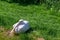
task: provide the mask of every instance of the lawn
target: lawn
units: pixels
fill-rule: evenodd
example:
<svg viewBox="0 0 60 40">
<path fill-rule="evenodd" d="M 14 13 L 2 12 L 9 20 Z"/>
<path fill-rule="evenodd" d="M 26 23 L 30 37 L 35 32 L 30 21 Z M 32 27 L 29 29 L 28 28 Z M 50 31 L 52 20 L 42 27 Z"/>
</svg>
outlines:
<svg viewBox="0 0 60 40">
<path fill-rule="evenodd" d="M 47 6 L 45 4 L 42 4 L 42 5 L 35 5 L 33 4 L 33 5 L 27 5 L 25 6 L 25 5 L 21 5 L 17 3 L 9 3 L 4 1 L 0 1 L 0 26 L 4 27 L 5 29 L 9 30 L 10 28 L 12 28 L 12 25 L 17 22 L 19 19 L 25 19 L 25 20 L 28 20 L 30 24 L 31 29 L 27 33 L 23 33 L 17 36 L 16 35 L 14 37 L 11 37 L 11 38 L 8 35 L 7 36 L 5 36 L 5 33 L 3 31 L 0 31 L 0 40 L 37 40 L 37 38 L 39 38 L 41 37 L 44 38 L 45 40 L 60 40 L 60 9 L 59 10 L 57 10 L 58 7 L 54 8 L 53 6 L 52 8 L 47 8 Z M 56 5 L 60 7 L 59 5 Z M 5 38 L 6 37 L 6 38 Z"/>
</svg>

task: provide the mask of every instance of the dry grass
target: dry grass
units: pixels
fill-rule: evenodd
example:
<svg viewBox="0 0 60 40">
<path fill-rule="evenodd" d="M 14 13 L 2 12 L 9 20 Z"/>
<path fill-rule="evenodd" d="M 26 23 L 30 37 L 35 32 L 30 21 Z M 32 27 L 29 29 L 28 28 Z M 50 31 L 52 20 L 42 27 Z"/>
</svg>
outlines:
<svg viewBox="0 0 60 40">
<path fill-rule="evenodd" d="M 10 30 L 8 30 L 5 28 L 1 26 L 0 27 L 0 35 L 8 37 L 6 36 L 9 36 Z"/>
<path fill-rule="evenodd" d="M 46 40 L 43 38 L 39 38 L 36 40 Z"/>
<path fill-rule="evenodd" d="M 0 39 L 3 40 L 15 40 L 15 36 L 11 35 L 9 35 L 10 31 L 11 30 L 8 30 L 5 28 L 1 26 L 0 27 Z M 17 38 L 17 37 L 16 36 L 16 38 Z"/>
</svg>

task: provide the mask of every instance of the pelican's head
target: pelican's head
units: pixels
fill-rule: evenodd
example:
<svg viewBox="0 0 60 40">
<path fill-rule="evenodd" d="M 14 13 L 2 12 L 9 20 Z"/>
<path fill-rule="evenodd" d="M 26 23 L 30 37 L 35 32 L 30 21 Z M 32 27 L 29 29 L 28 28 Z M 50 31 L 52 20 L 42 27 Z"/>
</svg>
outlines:
<svg viewBox="0 0 60 40">
<path fill-rule="evenodd" d="M 23 20 L 24 19 L 20 19 L 19 22 L 22 22 Z"/>
</svg>

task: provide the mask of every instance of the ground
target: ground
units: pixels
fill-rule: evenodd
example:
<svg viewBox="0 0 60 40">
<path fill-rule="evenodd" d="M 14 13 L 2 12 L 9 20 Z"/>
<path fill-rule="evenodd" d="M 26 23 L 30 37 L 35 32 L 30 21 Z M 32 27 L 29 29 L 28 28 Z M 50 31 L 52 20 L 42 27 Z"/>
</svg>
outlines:
<svg viewBox="0 0 60 40">
<path fill-rule="evenodd" d="M 0 40 L 40 40 L 41 37 L 42 39 L 42 40 L 46 39 L 44 40 L 60 40 L 60 10 L 57 11 L 56 8 L 52 7 L 53 8 L 47 8 L 47 6 L 43 4 L 41 5 L 28 5 L 24 6 L 26 5 L 21 5 L 17 3 L 9 3 L 4 1 L 0 1 L 0 26 L 2 26 L 3 28 L 0 27 Z M 11 30 L 12 29 L 12 25 L 18 21 L 20 19 L 24 19 L 29 21 L 31 29 L 26 33 L 18 34 L 20 35 L 15 35 L 14 37 L 10 37 L 7 35 L 8 36 L 4 35 L 9 31 L 7 30 Z M 1 30 L 2 30 L 2 31 L 1 32 Z"/>
</svg>

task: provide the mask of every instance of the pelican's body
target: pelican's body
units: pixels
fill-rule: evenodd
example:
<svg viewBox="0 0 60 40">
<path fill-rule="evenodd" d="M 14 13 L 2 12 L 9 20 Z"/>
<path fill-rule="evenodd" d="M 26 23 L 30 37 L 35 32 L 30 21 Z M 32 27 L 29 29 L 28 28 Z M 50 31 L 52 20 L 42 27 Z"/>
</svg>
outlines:
<svg viewBox="0 0 60 40">
<path fill-rule="evenodd" d="M 26 32 L 30 27 L 29 26 L 29 22 L 24 20 L 20 20 L 20 21 L 13 25 L 13 26 L 15 33 L 17 33 Z"/>
</svg>

